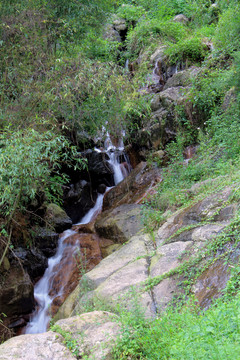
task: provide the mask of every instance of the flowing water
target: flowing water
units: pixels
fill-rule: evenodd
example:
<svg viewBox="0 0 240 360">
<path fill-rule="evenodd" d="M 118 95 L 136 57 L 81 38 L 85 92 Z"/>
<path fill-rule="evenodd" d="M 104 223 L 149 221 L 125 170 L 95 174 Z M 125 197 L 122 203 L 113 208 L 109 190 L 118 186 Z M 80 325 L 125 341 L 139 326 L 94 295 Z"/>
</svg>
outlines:
<svg viewBox="0 0 240 360">
<path fill-rule="evenodd" d="M 34 296 L 38 305 L 25 330 L 25 334 L 42 333 L 46 331 L 50 320 L 50 316 L 49 311 L 54 300 L 55 299 L 61 297 L 63 292 L 63 285 L 58 289 L 54 296 L 51 296 L 51 291 L 54 286 L 55 277 L 59 276 L 59 268 L 63 259 L 67 247 L 71 246 L 71 253 L 73 258 L 75 252 L 79 251 L 79 243 L 77 242 L 73 244 L 70 240 L 68 243 L 67 239 L 71 237 L 77 232 L 72 230 L 65 230 L 60 236 L 56 254 L 48 260 L 48 266 L 42 278 L 36 283 L 34 290 Z M 119 140 L 117 146 L 113 145 L 108 132 L 107 135 L 104 146 L 105 148 L 104 152 L 108 154 L 109 157 L 108 161 L 112 168 L 114 173 L 114 177 L 115 185 L 122 181 L 126 175 L 130 172 L 131 168 L 126 154 L 124 154 L 123 140 Z M 77 225 L 89 223 L 101 212 L 104 194 L 99 194 L 95 205 L 81 220 Z M 94 150 L 101 152 L 98 148 Z"/>
</svg>

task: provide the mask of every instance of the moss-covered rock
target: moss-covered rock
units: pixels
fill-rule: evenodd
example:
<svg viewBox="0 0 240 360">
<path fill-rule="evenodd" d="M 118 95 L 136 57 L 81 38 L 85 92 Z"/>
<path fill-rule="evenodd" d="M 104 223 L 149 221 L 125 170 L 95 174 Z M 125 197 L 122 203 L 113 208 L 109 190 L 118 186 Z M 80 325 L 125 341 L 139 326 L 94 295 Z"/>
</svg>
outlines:
<svg viewBox="0 0 240 360">
<path fill-rule="evenodd" d="M 72 221 L 70 218 L 62 208 L 56 204 L 52 203 L 48 204 L 46 209 L 45 218 L 48 224 L 49 224 L 54 228 L 56 232 L 60 233 L 69 228 L 72 226 Z"/>
</svg>

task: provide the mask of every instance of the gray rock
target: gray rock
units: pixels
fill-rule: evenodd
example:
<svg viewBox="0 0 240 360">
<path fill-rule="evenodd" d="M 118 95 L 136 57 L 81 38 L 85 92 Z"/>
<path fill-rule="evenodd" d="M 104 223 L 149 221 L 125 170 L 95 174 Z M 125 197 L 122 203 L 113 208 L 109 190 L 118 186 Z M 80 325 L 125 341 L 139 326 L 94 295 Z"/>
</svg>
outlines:
<svg viewBox="0 0 240 360">
<path fill-rule="evenodd" d="M 94 312 L 82 314 L 82 315 L 58 321 L 56 325 L 60 327 L 63 331 L 68 332 L 71 336 L 76 342 L 78 347 L 80 357 L 87 356 L 89 360 L 93 359 L 98 360 L 102 359 L 109 360 L 113 359 L 112 351 L 116 338 L 120 332 L 120 327 L 117 323 L 117 316 L 108 312 L 100 311 L 94 311 Z"/>
<path fill-rule="evenodd" d="M 112 24 L 107 24 L 104 29 L 103 38 L 103 39 L 111 41 L 115 41 L 120 43 L 122 41 L 120 36 L 117 30 L 115 30 Z"/>
<path fill-rule="evenodd" d="M 166 46 L 165 45 L 161 45 L 160 47 L 156 49 L 154 53 L 151 55 L 150 59 L 150 63 L 153 65 L 155 65 L 156 61 L 161 61 L 165 60 L 165 55 L 164 53 L 166 49 Z"/>
<path fill-rule="evenodd" d="M 141 206 L 136 204 L 124 204 L 112 210 L 108 210 L 99 215 L 97 219 L 95 224 L 95 228 L 99 236 L 107 238 L 112 240 L 117 243 L 123 243 L 129 240 L 133 236 L 143 229 L 143 225 L 141 219 Z"/>
<path fill-rule="evenodd" d="M 169 88 L 182 86 L 183 87 L 187 86 L 191 84 L 191 79 L 197 75 L 199 73 L 200 69 L 200 68 L 194 66 L 190 68 L 189 69 L 180 71 L 176 73 L 170 78 L 167 81 L 163 88 L 163 90 L 165 90 Z"/>
<path fill-rule="evenodd" d="M 127 23 L 125 19 L 121 18 L 115 18 L 113 21 L 113 26 L 115 30 L 119 33 L 123 32 L 121 31 L 126 31 L 127 29 Z"/>
<path fill-rule="evenodd" d="M 185 25 L 189 22 L 189 20 L 186 16 L 182 14 L 179 14 L 177 15 L 173 18 L 174 23 L 175 22 L 181 23 Z"/>
<path fill-rule="evenodd" d="M 151 247 L 152 241 L 148 234 L 145 234 L 132 237 L 129 242 L 121 247 L 121 248 L 104 259 L 92 270 L 84 275 L 83 280 L 88 282 L 92 290 L 96 288 L 108 278 L 113 274 L 126 266 L 135 260 L 139 257 L 143 257 L 147 256 L 148 252 L 148 248 Z"/>
<path fill-rule="evenodd" d="M 10 339 L 0 346 L 0 360 L 64 360 L 73 360 L 77 358 L 71 354 L 71 353 L 63 344 L 64 339 L 61 335 L 51 332 L 40 334 L 35 334 L 23 335 L 16 337 Z"/>
<path fill-rule="evenodd" d="M 172 242 L 182 240 L 192 240 L 192 228 L 190 232 L 188 229 L 179 236 L 174 237 L 174 233 L 181 228 L 196 224 L 196 227 L 199 227 L 201 222 L 207 219 L 212 222 L 223 221 L 229 220 L 236 212 L 236 205 L 233 204 L 224 206 L 232 192 L 232 188 L 226 188 L 220 192 L 210 195 L 204 199 L 200 200 L 196 203 L 184 209 L 180 210 L 176 212 L 159 228 L 156 240 L 158 246 L 163 242 Z M 221 224 L 217 231 L 221 231 L 224 226 L 224 223 L 222 228 Z M 211 230 L 210 228 L 203 229 L 208 232 Z M 216 229 L 212 229 L 212 233 L 216 233 Z M 186 233 L 188 234 L 186 238 Z"/>
<path fill-rule="evenodd" d="M 157 312 L 161 312 L 165 310 L 169 304 L 173 299 L 174 295 L 178 294 L 178 288 L 177 286 L 178 280 L 173 278 L 169 278 L 162 280 L 158 285 L 154 287 L 152 291 L 156 306 L 156 308 Z"/>
<path fill-rule="evenodd" d="M 173 107 L 178 104 L 183 97 L 186 92 L 186 89 L 184 88 L 179 87 L 175 88 L 176 87 L 171 87 L 154 96 L 151 102 L 151 107 L 152 111 L 156 111 L 160 109 L 160 108 L 164 108 L 167 110 L 172 110 Z"/>
<path fill-rule="evenodd" d="M 150 276 L 153 277 L 162 275 L 177 267 L 181 264 L 179 257 L 184 254 L 187 250 L 190 250 L 193 243 L 194 242 L 188 241 L 185 242 L 180 241 L 173 243 L 164 245 L 158 248 L 156 254 L 152 259 L 151 261 L 150 272 Z"/>
</svg>

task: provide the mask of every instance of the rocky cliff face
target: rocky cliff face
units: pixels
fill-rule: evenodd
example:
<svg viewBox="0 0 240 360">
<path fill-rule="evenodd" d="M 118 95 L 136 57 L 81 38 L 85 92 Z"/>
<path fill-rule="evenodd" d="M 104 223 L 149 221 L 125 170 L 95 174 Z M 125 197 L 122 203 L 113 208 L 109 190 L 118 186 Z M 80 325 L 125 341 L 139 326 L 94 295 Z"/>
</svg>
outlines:
<svg viewBox="0 0 240 360">
<path fill-rule="evenodd" d="M 54 330 L 63 334 L 66 330 L 71 333 L 80 354 L 90 354 L 98 359 L 111 358 L 111 347 L 118 331 L 114 318 L 107 313 L 94 313 L 85 314 L 86 310 L 94 307 L 113 308 L 118 304 L 131 310 L 132 300 L 136 296 L 147 317 L 154 317 L 165 309 L 177 299 L 194 294 L 201 308 L 207 308 L 215 298 L 220 296 L 230 276 L 230 267 L 239 260 L 240 253 L 239 246 L 234 240 L 233 232 L 234 220 L 240 203 L 234 196 L 238 183 L 223 186 L 221 177 L 211 181 L 198 184 L 187 190 L 192 193 L 192 200 L 188 205 L 173 212 L 170 216 L 166 216 L 165 220 L 156 232 L 150 236 L 144 232 L 138 210 L 138 204 L 124 204 L 107 210 L 98 217 L 95 224 L 95 229 L 98 234 L 110 238 L 105 242 L 113 251 L 91 270 L 84 274 L 80 282 L 61 307 L 55 316 L 56 326 Z M 0 359 L 13 359 L 16 353 L 19 359 L 23 358 L 26 344 L 30 342 L 37 353 L 36 359 L 49 351 L 47 343 L 60 349 L 56 359 L 71 358 L 77 358 L 77 354 L 70 354 L 63 345 L 64 341 L 61 336 L 56 337 L 55 333 L 49 332 L 45 334 L 30 336 L 22 336 L 15 340 L 18 346 L 13 345 L 14 340 L 10 340 L 0 347 Z M 134 182 L 140 177 L 142 166 L 138 172 L 133 172 L 124 181 Z M 94 232 L 93 225 L 83 225 L 74 230 Z M 114 190 L 118 195 L 124 186 L 124 182 L 118 185 Z M 148 189 L 151 182 L 147 182 L 144 192 Z M 141 199 L 143 189 L 138 192 Z M 97 345 L 92 348 L 93 341 Z M 203 191 L 207 186 L 209 191 Z M 111 194 L 105 194 L 107 199 Z M 134 214 L 137 209 L 138 216 Z M 131 202 L 128 197 L 127 203 Z"/>
</svg>

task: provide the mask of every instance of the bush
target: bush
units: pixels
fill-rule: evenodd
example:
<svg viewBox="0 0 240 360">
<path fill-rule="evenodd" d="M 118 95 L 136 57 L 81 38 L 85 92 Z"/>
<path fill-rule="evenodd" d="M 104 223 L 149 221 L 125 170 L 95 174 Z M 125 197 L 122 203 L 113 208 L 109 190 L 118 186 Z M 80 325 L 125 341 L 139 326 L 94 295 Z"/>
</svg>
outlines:
<svg viewBox="0 0 240 360">
<path fill-rule="evenodd" d="M 207 52 L 207 48 L 200 38 L 190 38 L 188 39 L 180 40 L 178 43 L 170 45 L 166 51 L 171 63 L 175 64 L 178 62 L 182 62 L 188 60 L 192 62 L 199 62 L 203 61 L 205 56 Z"/>
<path fill-rule="evenodd" d="M 24 210 L 30 201 L 35 198 L 36 194 L 44 193 L 47 199 L 58 202 L 62 195 L 62 184 L 67 180 L 66 176 L 60 174 L 61 163 L 68 163 L 67 149 L 70 145 L 63 136 L 56 136 L 50 131 L 42 134 L 32 129 L 28 129 L 23 131 L 14 131 L 14 135 L 9 128 L 0 134 L 0 191 L 1 195 L 0 206 L 0 213 L 6 216 L 12 217 L 14 212 L 18 209 Z M 80 157 L 76 157 L 76 166 L 85 165 Z M 73 156 L 75 149 L 71 147 Z"/>
<path fill-rule="evenodd" d="M 223 53 L 223 54 L 232 56 L 234 52 L 240 50 L 240 5 L 236 4 L 234 7 L 230 8 L 223 13 L 219 21 L 218 26 L 216 30 L 216 36 L 214 42 L 216 49 Z"/>
<path fill-rule="evenodd" d="M 156 19 L 150 19 L 148 20 L 144 20 L 138 23 L 135 29 L 129 32 L 127 39 L 127 48 L 131 55 L 137 55 L 144 46 L 148 45 L 152 41 L 161 41 L 165 40 L 172 41 L 178 41 L 186 36 L 186 31 L 185 27 L 181 24 L 169 21 L 160 21 Z"/>
<path fill-rule="evenodd" d="M 240 333 L 240 300 L 238 295 L 237 298 L 227 302 L 222 300 L 217 303 L 215 307 L 204 312 L 200 311 L 193 301 L 183 308 L 171 309 L 161 314 L 161 317 L 153 320 L 147 320 L 136 314 L 126 313 L 121 317 L 122 327 L 122 332 L 114 349 L 114 359 L 121 359 L 164 360 L 162 359 L 187 360 L 198 359 L 230 360 L 239 358 L 240 354 L 240 346 L 238 341 Z"/>
<path fill-rule="evenodd" d="M 135 23 L 137 21 L 144 15 L 146 15 L 146 13 L 145 9 L 141 6 L 131 5 L 127 4 L 123 4 L 117 11 L 117 15 L 127 20 L 127 22 L 131 23 Z"/>
</svg>

